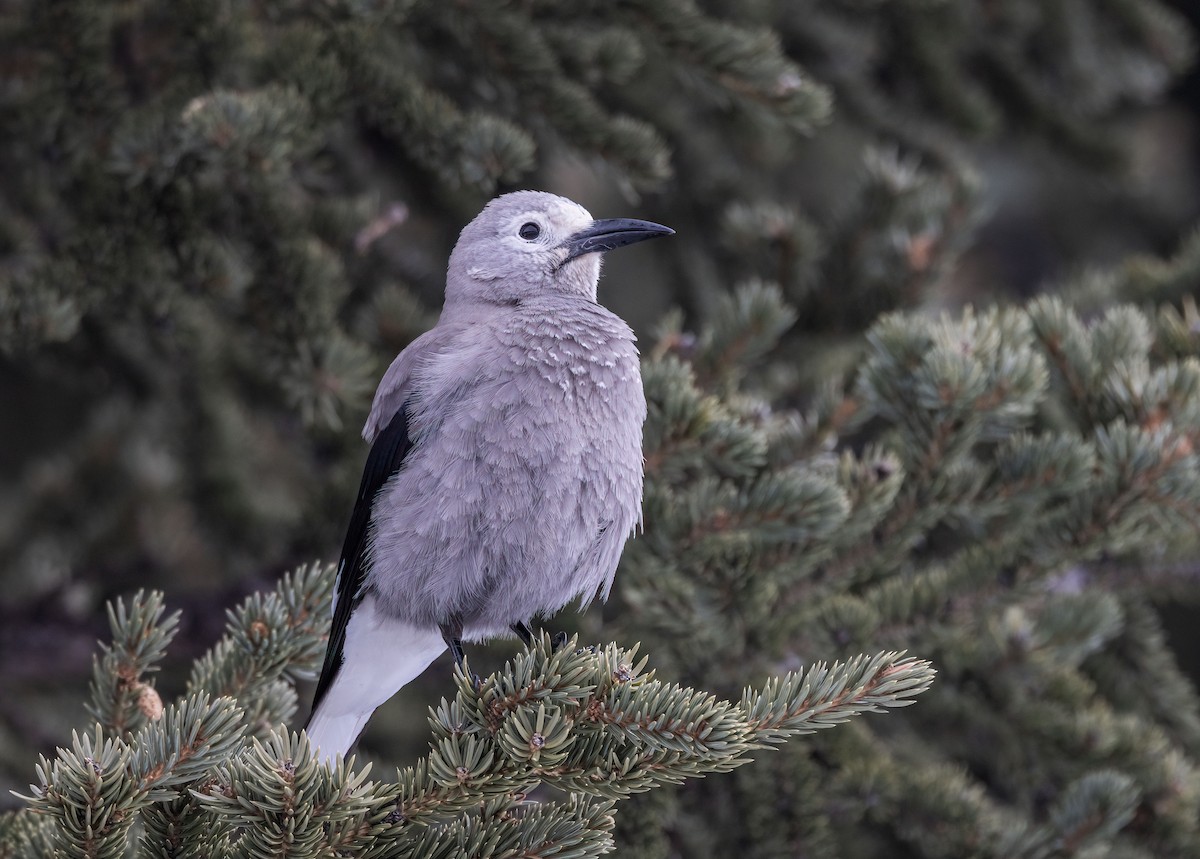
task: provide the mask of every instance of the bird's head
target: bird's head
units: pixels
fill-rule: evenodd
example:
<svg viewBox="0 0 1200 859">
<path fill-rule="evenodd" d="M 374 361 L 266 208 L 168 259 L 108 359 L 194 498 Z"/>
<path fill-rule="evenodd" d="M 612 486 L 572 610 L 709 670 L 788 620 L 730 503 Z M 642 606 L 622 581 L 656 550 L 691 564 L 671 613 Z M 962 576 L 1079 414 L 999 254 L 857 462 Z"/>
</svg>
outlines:
<svg viewBox="0 0 1200 859">
<path fill-rule="evenodd" d="M 601 253 L 632 243 L 674 233 L 670 228 L 649 222 L 630 219 L 594 220 L 587 210 L 568 199 L 544 192 L 518 191 L 494 198 L 462 232 L 450 258 L 446 297 L 447 308 L 457 304 L 515 304 L 529 298 L 555 293 L 583 296 L 595 300 Z"/>
</svg>

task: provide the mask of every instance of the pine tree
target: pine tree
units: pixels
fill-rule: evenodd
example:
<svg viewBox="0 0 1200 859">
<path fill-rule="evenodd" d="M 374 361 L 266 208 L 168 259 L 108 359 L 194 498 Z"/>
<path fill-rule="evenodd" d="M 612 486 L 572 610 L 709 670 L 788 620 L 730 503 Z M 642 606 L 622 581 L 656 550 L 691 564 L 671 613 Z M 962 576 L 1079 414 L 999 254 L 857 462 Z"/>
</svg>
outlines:
<svg viewBox="0 0 1200 859">
<path fill-rule="evenodd" d="M 614 841 L 623 855 L 1182 856 L 1198 854 L 1200 700 L 1168 648 L 1153 601 L 1192 592 L 1200 486 L 1197 466 L 1199 233 L 1177 242 L 1172 256 L 1088 267 L 1087 250 L 1110 237 L 1084 209 L 1083 178 L 1055 203 L 1075 266 L 1043 297 L 962 308 L 946 287 L 989 213 L 982 148 L 1024 146 L 1037 177 L 1119 170 L 1130 154 L 1125 116 L 1156 99 L 1192 59 L 1191 33 L 1157 0 L 940 0 L 451 4 L 398 0 L 240 4 L 25 0 L 0 7 L 0 387 L 8 404 L 0 519 L 5 651 L 32 662 L 73 634 L 64 622 L 43 638 L 23 616 L 48 602 L 98 616 L 105 598 L 151 586 L 213 601 L 336 545 L 363 456 L 354 432 L 381 367 L 431 322 L 453 233 L 496 191 L 535 185 L 577 196 L 597 212 L 648 216 L 678 229 L 678 241 L 613 264 L 602 290 L 642 330 L 648 398 L 646 532 L 628 546 L 610 605 L 579 620 L 583 641 L 643 642 L 657 671 L 708 698 L 629 673 L 646 713 L 700 708 L 739 723 L 727 749 L 682 748 L 631 723 L 585 737 L 579 726 L 608 669 L 637 663 L 623 644 L 557 654 L 544 641 L 488 675 L 482 690 L 432 677 L 417 697 L 434 708 L 430 752 L 391 778 L 306 766 L 296 684 L 313 664 L 328 573 L 309 566 L 232 614 L 228 634 L 187 672 L 157 592 L 112 601 L 111 643 L 95 664 L 87 721 L 70 708 L 82 689 L 60 688 L 45 713 L 0 709 L 0 753 L 12 788 L 29 781 L 29 726 L 47 724 L 64 751 L 42 759 L 29 812 L 0 817 L 0 853 L 40 855 L 88 839 L 94 856 L 119 854 L 132 837 L 155 855 L 269 851 L 288 838 L 298 851 L 520 852 L 591 856 Z M 787 710 L 808 683 L 831 700 L 902 664 L 914 694 L 927 677 L 901 650 L 935 662 L 940 679 L 914 708 L 794 742 L 720 777 L 661 784 L 728 767 L 777 735 L 750 723 Z M 532 683 L 554 690 L 544 707 L 523 700 L 499 723 L 479 708 Z M 606 742 L 639 756 L 677 755 L 661 779 L 622 770 Z M 1123 231 L 1164 229 L 1124 204 Z M 542 766 L 562 753 L 601 782 Z M 367 749 L 412 762 L 384 733 Z"/>
<path fill-rule="evenodd" d="M 194 666 L 186 694 L 166 707 L 149 678 L 178 627 L 178 615 L 165 616 L 161 593 L 143 594 L 109 607 L 112 640 L 95 663 L 89 708 L 96 726 L 39 763 L 27 810 L 0 817 L 0 856 L 124 857 L 135 844 L 138 856 L 595 856 L 611 851 L 614 805 L 629 795 L 711 772 L 727 772 L 749 761 L 749 753 L 781 743 L 790 736 L 836 725 L 861 712 L 905 706 L 933 680 L 930 665 L 892 652 L 830 665 L 819 663 L 744 692 L 736 703 L 655 679 L 635 648 L 553 645 L 548 634 L 478 685 L 469 670 L 456 670 L 457 694 L 429 712 L 433 737 L 429 754 L 388 781 L 367 781 L 370 766 L 355 770 L 353 758 L 333 766 L 316 762 L 305 734 L 288 733 L 286 724 L 296 711 L 295 681 L 319 667 L 335 570 L 313 565 L 284 578 L 272 594 L 252 597 L 230 616 L 226 635 Z M 544 784 L 566 793 L 562 799 L 530 800 L 528 794 Z"/>
<path fill-rule="evenodd" d="M 1168 303 L 1156 319 L 1130 305 L 1115 305 L 1087 322 L 1057 298 L 951 316 L 887 314 L 868 330 L 853 382 L 830 390 L 805 413 L 776 409 L 737 385 L 771 343 L 765 321 L 788 318 L 778 291 L 755 286 L 732 295 L 713 329 L 696 338 L 670 328 L 645 368 L 650 407 L 646 536 L 627 547 L 612 628 L 637 633 L 676 677 L 722 691 L 817 653 L 847 655 L 868 644 L 912 648 L 929 657 L 946 675 L 901 728 L 861 726 L 812 742 L 726 784 L 689 784 L 679 795 L 650 797 L 646 811 L 617 821 L 630 855 L 664 856 L 663 831 L 681 855 L 980 856 L 1120 855 L 1185 857 L 1200 852 L 1200 769 L 1195 755 L 1200 699 L 1175 665 L 1148 599 L 1167 583 L 1185 584 L 1170 562 L 1196 556 L 1200 466 L 1200 338 Z M 1186 253 L 1158 274 L 1169 285 L 1191 261 Z"/>
</svg>

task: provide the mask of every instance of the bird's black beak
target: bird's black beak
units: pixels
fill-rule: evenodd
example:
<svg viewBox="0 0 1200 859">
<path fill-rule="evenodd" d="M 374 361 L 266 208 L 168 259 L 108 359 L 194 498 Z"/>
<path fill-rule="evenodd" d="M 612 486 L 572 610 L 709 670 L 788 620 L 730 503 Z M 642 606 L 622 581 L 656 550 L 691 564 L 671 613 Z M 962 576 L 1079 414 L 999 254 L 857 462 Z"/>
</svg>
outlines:
<svg viewBox="0 0 1200 859">
<path fill-rule="evenodd" d="M 569 252 L 560 265 L 585 254 L 607 251 L 645 240 L 674 234 L 675 230 L 656 223 L 633 219 L 618 218 L 594 221 L 590 226 L 569 237 L 563 244 Z"/>
</svg>

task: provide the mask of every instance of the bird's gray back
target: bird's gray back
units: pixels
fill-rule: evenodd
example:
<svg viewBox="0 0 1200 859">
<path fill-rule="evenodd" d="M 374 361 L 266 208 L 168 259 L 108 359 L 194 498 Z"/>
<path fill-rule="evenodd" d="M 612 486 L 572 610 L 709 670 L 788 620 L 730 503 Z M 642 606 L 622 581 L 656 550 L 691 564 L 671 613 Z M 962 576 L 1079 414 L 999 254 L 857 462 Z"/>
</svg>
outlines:
<svg viewBox="0 0 1200 859">
<path fill-rule="evenodd" d="M 371 570 L 367 581 L 386 611 L 413 623 L 435 625 L 461 617 L 467 639 L 504 633 L 510 624 L 555 611 L 575 597 L 607 594 L 623 544 L 640 517 L 642 486 L 642 427 L 646 409 L 633 334 L 623 321 L 591 300 L 552 295 L 481 316 L 474 324 L 458 325 L 449 340 L 418 362 L 409 393 L 410 434 L 415 444 L 404 466 L 385 486 L 371 532 Z"/>
</svg>

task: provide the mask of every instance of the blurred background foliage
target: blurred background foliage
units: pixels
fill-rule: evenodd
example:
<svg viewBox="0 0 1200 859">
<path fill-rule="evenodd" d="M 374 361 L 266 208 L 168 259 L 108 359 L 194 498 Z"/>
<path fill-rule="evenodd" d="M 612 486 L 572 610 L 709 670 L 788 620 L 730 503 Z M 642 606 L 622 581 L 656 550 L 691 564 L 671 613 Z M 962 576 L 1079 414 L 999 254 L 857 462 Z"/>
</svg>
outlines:
<svg viewBox="0 0 1200 859">
<path fill-rule="evenodd" d="M 1148 322 L 1123 317 L 1078 354 L 1162 362 L 1194 354 L 1200 262 L 1200 79 L 1193 70 L 1196 7 L 1181 0 L 815 0 L 430 3 L 425 0 L 294 0 L 274 3 L 17 0 L 0 4 L 0 609 L 0 772 L 5 788 L 26 785 L 34 751 L 48 751 L 84 719 L 81 698 L 107 597 L 152 585 L 186 611 L 160 687 L 178 693 L 188 661 L 219 637 L 225 607 L 299 563 L 336 553 L 366 450 L 357 435 L 376 380 L 393 355 L 437 318 L 446 258 L 459 230 L 495 192 L 533 186 L 574 197 L 598 216 L 636 215 L 673 226 L 679 236 L 610 260 L 600 298 L 634 325 L 655 362 L 651 400 L 711 419 L 698 462 L 651 456 L 651 502 L 671 506 L 669 490 L 705 474 L 731 479 L 825 456 L 837 438 L 858 458 L 839 467 L 886 479 L 915 465 L 871 443 L 892 443 L 854 402 L 889 403 L 885 378 L 905 351 L 965 334 L 870 325 L 893 309 L 927 314 L 1051 293 L 1069 297 L 1086 323 L 1123 299 L 1146 308 Z M 676 639 L 699 630 L 639 625 L 639 599 L 661 607 L 696 594 L 646 593 L 681 535 L 654 531 L 653 508 L 647 537 L 630 548 L 614 605 L 576 621 L 591 635 L 615 621 L 622 636 Z M 833 655 L 736 630 L 713 608 L 722 636 L 694 639 L 708 655 L 742 637 L 718 666 L 676 664 L 690 682 L 737 686 L 736 654 L 757 651 L 754 668 Z M 368 751 L 401 762 L 426 731 L 420 713 L 446 682 L 442 674 L 402 695 L 365 740 Z M 1063 309 L 1033 304 L 1018 324 L 989 316 L 978 325 L 1023 356 L 1039 341 L 1025 330 L 1061 332 L 1083 325 Z M 1184 618 L 1195 592 L 1195 557 L 1173 555 L 1153 572 L 1158 609 Z M 936 557 L 951 556 L 979 523 L 951 515 L 920 532 Z M 1050 397 L 1048 425 L 1089 431 L 1113 416 L 1100 409 L 1063 419 L 1088 398 Z M 1153 610 L 1139 602 L 1120 622 L 1159 636 Z M 813 417 L 802 433 L 770 425 L 770 409 Z M 780 843 L 824 843 L 825 830 L 779 834 Z M 649 855 L 682 846 L 643 844 Z"/>
</svg>

